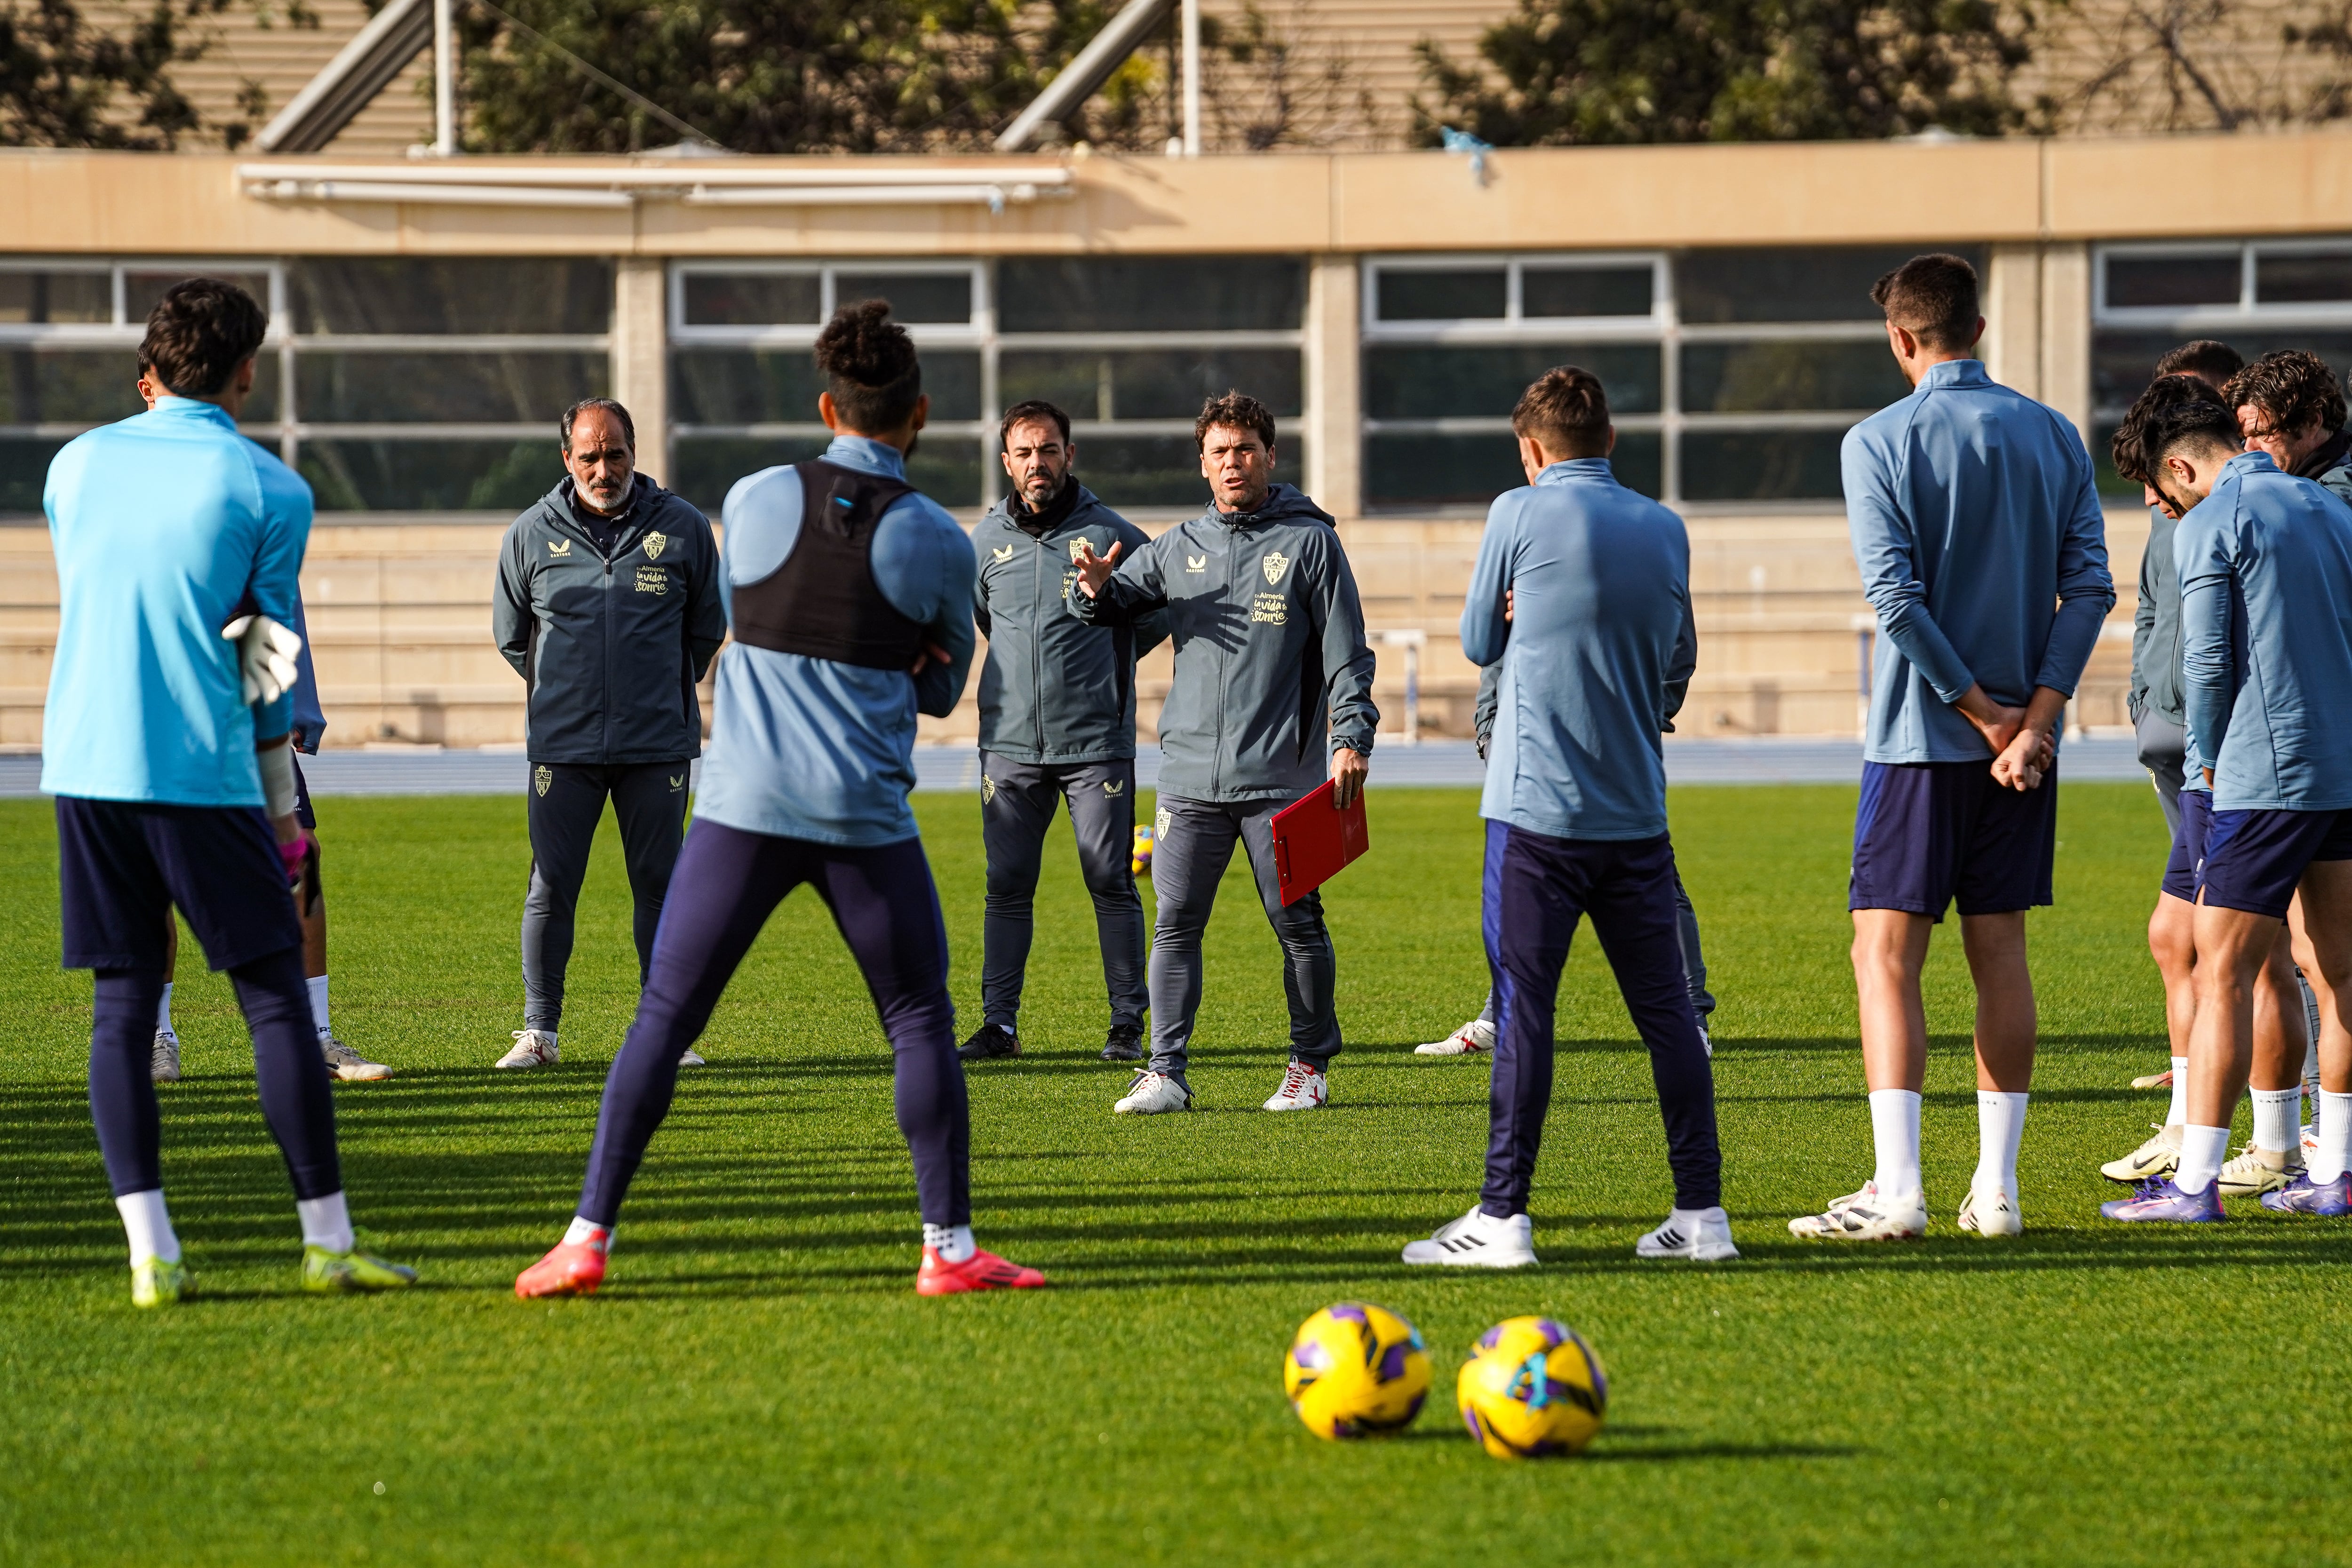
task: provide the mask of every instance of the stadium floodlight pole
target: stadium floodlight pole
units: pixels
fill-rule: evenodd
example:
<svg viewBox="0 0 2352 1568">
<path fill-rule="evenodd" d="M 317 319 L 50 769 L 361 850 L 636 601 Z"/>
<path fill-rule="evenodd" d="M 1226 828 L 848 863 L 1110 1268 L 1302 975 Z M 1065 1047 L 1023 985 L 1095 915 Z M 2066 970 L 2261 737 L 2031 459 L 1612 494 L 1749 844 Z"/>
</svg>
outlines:
<svg viewBox="0 0 2352 1568">
<path fill-rule="evenodd" d="M 1198 157 L 1201 152 L 1201 0 L 1181 0 L 1181 43 L 1183 82 L 1182 129 L 1183 153 L 1187 157 Z"/>
<path fill-rule="evenodd" d="M 453 16 L 455 0 L 434 0 L 435 136 L 434 155 L 447 158 L 457 154 L 455 89 L 456 45 Z"/>
</svg>

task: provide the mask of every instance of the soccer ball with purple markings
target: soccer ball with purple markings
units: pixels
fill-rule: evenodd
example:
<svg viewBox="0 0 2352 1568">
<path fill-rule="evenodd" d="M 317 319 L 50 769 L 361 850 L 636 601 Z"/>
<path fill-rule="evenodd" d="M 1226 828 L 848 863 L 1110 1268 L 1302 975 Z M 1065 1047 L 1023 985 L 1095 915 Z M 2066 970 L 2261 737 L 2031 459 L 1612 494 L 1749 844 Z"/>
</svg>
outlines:
<svg viewBox="0 0 2352 1568">
<path fill-rule="evenodd" d="M 1600 1430 L 1605 1417 L 1608 1392 L 1607 1376 L 1597 1356 L 1572 1329 L 1548 1318 L 1529 1316 L 1506 1320 L 1482 1335 L 1457 1377 L 1457 1404 L 1467 1429 L 1493 1458 L 1510 1459 L 1580 1452 Z"/>
<path fill-rule="evenodd" d="M 1422 1337 L 1408 1321 L 1379 1306 L 1344 1301 L 1317 1312 L 1299 1327 L 1285 1361 L 1285 1388 L 1297 1415 L 1316 1436 L 1333 1440 L 1387 1435 L 1409 1426 L 1420 1411 L 1431 1384 L 1431 1367 Z"/>
</svg>

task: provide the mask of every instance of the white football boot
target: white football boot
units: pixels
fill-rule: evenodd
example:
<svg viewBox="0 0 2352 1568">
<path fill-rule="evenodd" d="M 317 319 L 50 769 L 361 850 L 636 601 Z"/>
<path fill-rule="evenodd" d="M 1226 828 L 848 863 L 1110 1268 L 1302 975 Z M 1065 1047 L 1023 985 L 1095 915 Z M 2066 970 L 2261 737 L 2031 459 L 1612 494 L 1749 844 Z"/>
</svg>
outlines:
<svg viewBox="0 0 2352 1568">
<path fill-rule="evenodd" d="M 2130 1153 L 2100 1166 L 2101 1174 L 2108 1180 L 2126 1184 L 2137 1184 L 2147 1180 L 2169 1176 L 2178 1166 L 2182 1129 L 2152 1124 L 2154 1135 Z"/>
<path fill-rule="evenodd" d="M 2254 1198 L 2264 1193 L 2284 1190 L 2304 1172 L 2305 1162 L 2301 1151 L 2267 1151 L 2249 1143 L 2222 1166 L 2219 1178 L 2224 1198 Z"/>
<path fill-rule="evenodd" d="M 682 1054 L 678 1066 L 682 1068 L 703 1067 L 708 1065 L 707 1059 L 690 1047 Z"/>
<path fill-rule="evenodd" d="M 1675 1258 L 1707 1262 L 1731 1261 L 1739 1258 L 1724 1208 L 1717 1206 L 1696 1211 L 1673 1209 L 1663 1224 L 1639 1239 L 1635 1250 L 1637 1258 L 1651 1259 Z"/>
<path fill-rule="evenodd" d="M 151 1058 L 151 1080 L 158 1084 L 180 1081 L 183 1076 L 180 1059 L 180 1040 L 172 1029 L 158 1029 L 155 1033 Z"/>
<path fill-rule="evenodd" d="M 1482 1209 L 1475 1206 L 1467 1214 L 1441 1226 L 1430 1238 L 1407 1244 L 1401 1256 L 1406 1264 L 1506 1268 L 1533 1266 L 1538 1261 L 1532 1248 L 1531 1217 L 1523 1213 L 1501 1220 L 1485 1215 Z"/>
<path fill-rule="evenodd" d="M 2011 1195 L 1997 1187 L 1985 1187 L 1972 1184 L 1969 1197 L 1958 1213 L 1957 1222 L 1960 1229 L 1988 1237 L 2017 1237 L 2022 1234 L 2021 1215 L 2016 1202 Z"/>
<path fill-rule="evenodd" d="M 1496 1030 L 1493 1022 L 1481 1018 L 1472 1020 L 1446 1038 L 1417 1046 L 1414 1054 L 1426 1057 L 1449 1057 L 1477 1056 L 1491 1053 L 1496 1044 Z"/>
<path fill-rule="evenodd" d="M 526 1069 L 557 1063 L 561 1058 L 555 1032 L 535 1029 L 513 1031 L 514 1047 L 494 1064 L 499 1069 Z"/>
<path fill-rule="evenodd" d="M 1307 1063 L 1295 1058 L 1288 1063 L 1284 1080 L 1275 1094 L 1264 1102 L 1262 1109 L 1276 1112 L 1315 1110 L 1326 1105 L 1328 1096 L 1328 1075 Z"/>
<path fill-rule="evenodd" d="M 1834 1199 L 1824 1213 L 1797 1217 L 1788 1223 L 1791 1234 L 1801 1238 L 1868 1241 L 1910 1239 L 1923 1237 L 1928 1221 L 1923 1194 L 1880 1194 L 1874 1180 L 1857 1192 Z"/>
<path fill-rule="evenodd" d="M 331 1076 L 341 1081 L 377 1081 L 389 1079 L 393 1074 L 389 1066 L 369 1060 L 331 1033 L 319 1035 L 319 1043 L 323 1059 Z"/>
<path fill-rule="evenodd" d="M 1131 1084 L 1129 1094 L 1116 1102 L 1113 1109 L 1116 1114 L 1146 1115 L 1189 1110 L 1192 1103 L 1192 1094 L 1183 1084 L 1170 1074 L 1146 1070 L 1139 1073 Z"/>
</svg>

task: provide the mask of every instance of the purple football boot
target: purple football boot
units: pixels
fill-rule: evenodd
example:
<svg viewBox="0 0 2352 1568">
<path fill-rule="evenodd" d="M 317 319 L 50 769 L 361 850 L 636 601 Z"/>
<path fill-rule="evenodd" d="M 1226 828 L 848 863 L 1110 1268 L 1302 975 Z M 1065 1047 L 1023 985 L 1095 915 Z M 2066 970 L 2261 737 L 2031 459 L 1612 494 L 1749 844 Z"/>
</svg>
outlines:
<svg viewBox="0 0 2352 1568">
<path fill-rule="evenodd" d="M 2332 1217 L 2352 1216 L 2352 1173 L 2343 1174 L 2332 1182 L 2315 1184 L 2306 1172 L 2298 1175 L 2286 1188 L 2262 1194 L 2263 1207 L 2274 1213 Z"/>
<path fill-rule="evenodd" d="M 2109 1201 L 2101 1205 L 2101 1213 L 2106 1218 L 2126 1222 L 2214 1223 L 2224 1219 L 2218 1182 L 2210 1183 L 2201 1193 L 2192 1194 L 2182 1192 L 2170 1177 L 2143 1182 L 2131 1198 Z"/>
</svg>

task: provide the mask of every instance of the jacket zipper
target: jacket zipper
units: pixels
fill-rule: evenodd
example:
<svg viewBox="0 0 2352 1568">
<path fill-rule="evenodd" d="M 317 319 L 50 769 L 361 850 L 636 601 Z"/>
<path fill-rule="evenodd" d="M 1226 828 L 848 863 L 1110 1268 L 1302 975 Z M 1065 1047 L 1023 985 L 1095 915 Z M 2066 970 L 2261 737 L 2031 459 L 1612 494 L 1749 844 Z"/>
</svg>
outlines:
<svg viewBox="0 0 2352 1568">
<path fill-rule="evenodd" d="M 1042 637 L 1038 635 L 1045 623 L 1042 608 L 1044 542 L 1041 538 L 1035 543 L 1032 557 L 1033 577 L 1030 614 L 1032 640 L 1031 663 L 1033 673 L 1033 720 L 1035 736 L 1034 752 L 1041 763 L 1046 760 L 1045 730 L 1043 720 L 1043 667 L 1045 651 Z"/>
</svg>

